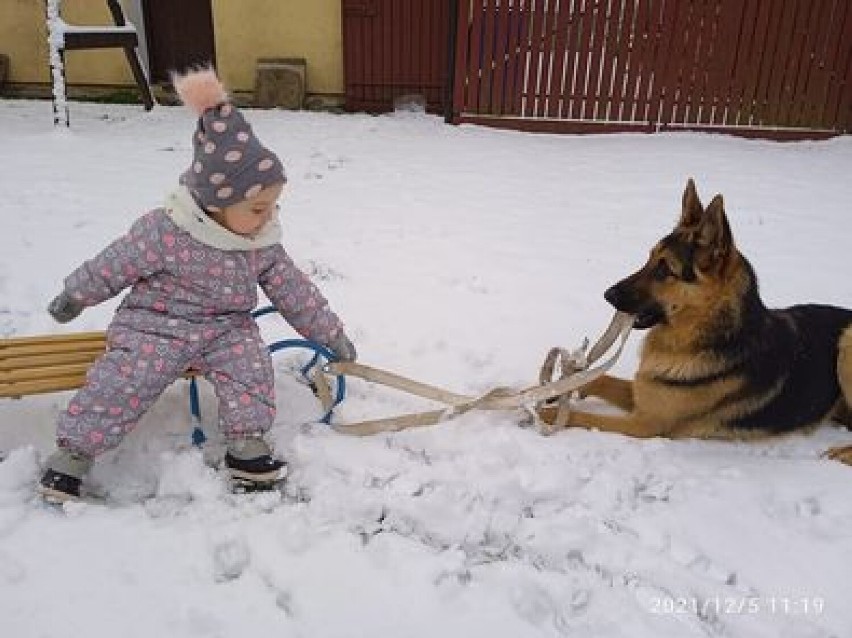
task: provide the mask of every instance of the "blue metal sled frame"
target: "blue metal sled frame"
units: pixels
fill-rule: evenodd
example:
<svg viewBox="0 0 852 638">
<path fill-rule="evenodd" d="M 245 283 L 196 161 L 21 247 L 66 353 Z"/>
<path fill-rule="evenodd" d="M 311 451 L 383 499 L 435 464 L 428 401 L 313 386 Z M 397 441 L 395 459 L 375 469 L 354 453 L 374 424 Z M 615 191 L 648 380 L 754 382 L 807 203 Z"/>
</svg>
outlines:
<svg viewBox="0 0 852 638">
<path fill-rule="evenodd" d="M 304 379 L 315 393 L 317 389 L 310 376 L 310 372 L 318 365 L 326 365 L 323 361 L 332 363 L 338 359 L 328 348 L 311 340 L 303 339 L 283 339 L 267 344 L 270 355 L 285 349 L 296 348 L 311 350 L 314 354 L 310 361 L 301 368 L 300 372 Z M 196 376 L 190 380 L 189 403 L 189 409 L 194 427 L 191 436 L 192 443 L 197 446 L 202 445 L 207 439 L 202 427 L 200 401 Z M 331 422 L 333 411 L 344 399 L 346 390 L 344 375 L 335 375 L 336 389 L 333 403 L 320 421 L 327 424 Z M 272 306 L 265 306 L 253 311 L 252 316 L 256 318 L 269 314 L 279 312 Z"/>
</svg>

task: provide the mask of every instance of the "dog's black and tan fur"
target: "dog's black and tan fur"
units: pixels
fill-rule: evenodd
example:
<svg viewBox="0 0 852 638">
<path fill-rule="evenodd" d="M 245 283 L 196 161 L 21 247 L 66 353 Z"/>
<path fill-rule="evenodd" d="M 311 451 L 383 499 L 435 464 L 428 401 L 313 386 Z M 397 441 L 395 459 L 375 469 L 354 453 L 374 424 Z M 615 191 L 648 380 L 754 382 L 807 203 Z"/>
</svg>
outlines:
<svg viewBox="0 0 852 638">
<path fill-rule="evenodd" d="M 644 267 L 608 289 L 604 297 L 617 309 L 633 315 L 636 329 L 649 329 L 642 348 L 639 367 L 633 382 L 604 375 L 584 388 L 584 394 L 599 397 L 627 412 L 623 416 L 572 410 L 567 424 L 640 437 L 686 437 L 742 439 L 800 431 L 831 417 L 848 426 L 852 420 L 852 310 L 822 305 L 800 305 L 781 310 L 768 310 L 761 300 L 753 268 L 734 244 L 721 196 L 717 195 L 705 209 L 700 202 L 692 179 L 683 194 L 682 216 L 676 228 L 653 248 Z M 829 450 L 828 456 L 852 465 L 852 446 Z M 553 423 L 556 409 L 544 406 L 539 412 L 544 423 Z"/>
</svg>

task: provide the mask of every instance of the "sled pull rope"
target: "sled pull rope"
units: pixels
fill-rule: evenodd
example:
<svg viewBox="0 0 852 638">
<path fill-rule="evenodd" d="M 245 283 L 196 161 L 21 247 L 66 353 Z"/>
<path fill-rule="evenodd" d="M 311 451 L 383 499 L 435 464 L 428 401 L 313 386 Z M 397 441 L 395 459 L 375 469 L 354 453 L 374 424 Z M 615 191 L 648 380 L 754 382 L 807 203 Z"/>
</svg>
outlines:
<svg viewBox="0 0 852 638">
<path fill-rule="evenodd" d="M 536 405 L 560 396 L 559 418 L 567 420 L 568 406 L 571 394 L 607 372 L 618 360 L 632 328 L 634 317 L 623 312 L 616 312 L 607 328 L 589 352 L 585 353 L 587 342 L 577 352 L 571 353 L 561 348 L 554 348 L 548 353 L 539 375 L 540 384 L 519 391 L 503 387 L 496 388 L 478 397 L 458 394 L 359 363 L 348 361 L 332 361 L 324 366 L 324 371 L 332 374 L 353 376 L 446 404 L 448 408 L 344 425 L 333 425 L 335 430 L 342 433 L 360 436 L 437 424 L 473 409 L 506 410 L 521 408 L 531 412 Z M 595 367 L 591 367 L 617 342 L 617 349 L 610 358 Z M 560 370 L 560 379 L 552 380 L 558 362 Z"/>
</svg>

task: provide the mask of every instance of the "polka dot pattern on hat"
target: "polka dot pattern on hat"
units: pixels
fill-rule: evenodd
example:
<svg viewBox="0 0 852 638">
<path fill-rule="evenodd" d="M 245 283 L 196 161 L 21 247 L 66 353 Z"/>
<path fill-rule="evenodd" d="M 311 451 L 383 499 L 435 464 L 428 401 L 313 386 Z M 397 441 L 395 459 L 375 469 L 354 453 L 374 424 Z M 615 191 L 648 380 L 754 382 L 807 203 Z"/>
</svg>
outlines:
<svg viewBox="0 0 852 638">
<path fill-rule="evenodd" d="M 246 199 L 248 199 L 257 196 L 263 189 L 263 184 L 255 184 L 248 189 L 244 194 Z"/>
<path fill-rule="evenodd" d="M 269 185 L 287 182 L 284 168 L 276 154 L 264 146 L 255 135 L 240 109 L 227 100 L 227 96 L 213 73 L 208 69 L 196 73 L 201 77 L 195 77 L 190 73 L 175 82 L 183 102 L 200 113 L 196 130 L 192 136 L 194 157 L 190 167 L 181 177 L 180 182 L 188 187 L 200 206 L 212 213 L 254 196 Z M 199 84 L 204 90 L 203 99 L 190 96 L 180 88 L 186 84 L 192 85 L 195 90 Z M 214 81 L 217 86 L 207 86 Z"/>
</svg>

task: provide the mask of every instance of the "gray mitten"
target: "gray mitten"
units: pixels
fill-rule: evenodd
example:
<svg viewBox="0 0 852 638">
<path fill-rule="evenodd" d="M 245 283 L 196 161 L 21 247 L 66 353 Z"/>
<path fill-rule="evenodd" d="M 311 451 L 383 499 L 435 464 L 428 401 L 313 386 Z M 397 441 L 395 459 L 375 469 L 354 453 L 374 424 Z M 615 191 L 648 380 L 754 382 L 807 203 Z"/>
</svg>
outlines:
<svg viewBox="0 0 852 638">
<path fill-rule="evenodd" d="M 83 304 L 75 300 L 65 292 L 62 292 L 53 299 L 48 306 L 48 311 L 58 323 L 68 323 L 79 315 L 84 308 Z"/>
<path fill-rule="evenodd" d="M 342 330 L 329 342 L 328 347 L 337 357 L 340 361 L 354 361 L 357 356 L 356 348 L 344 332 Z"/>
</svg>

